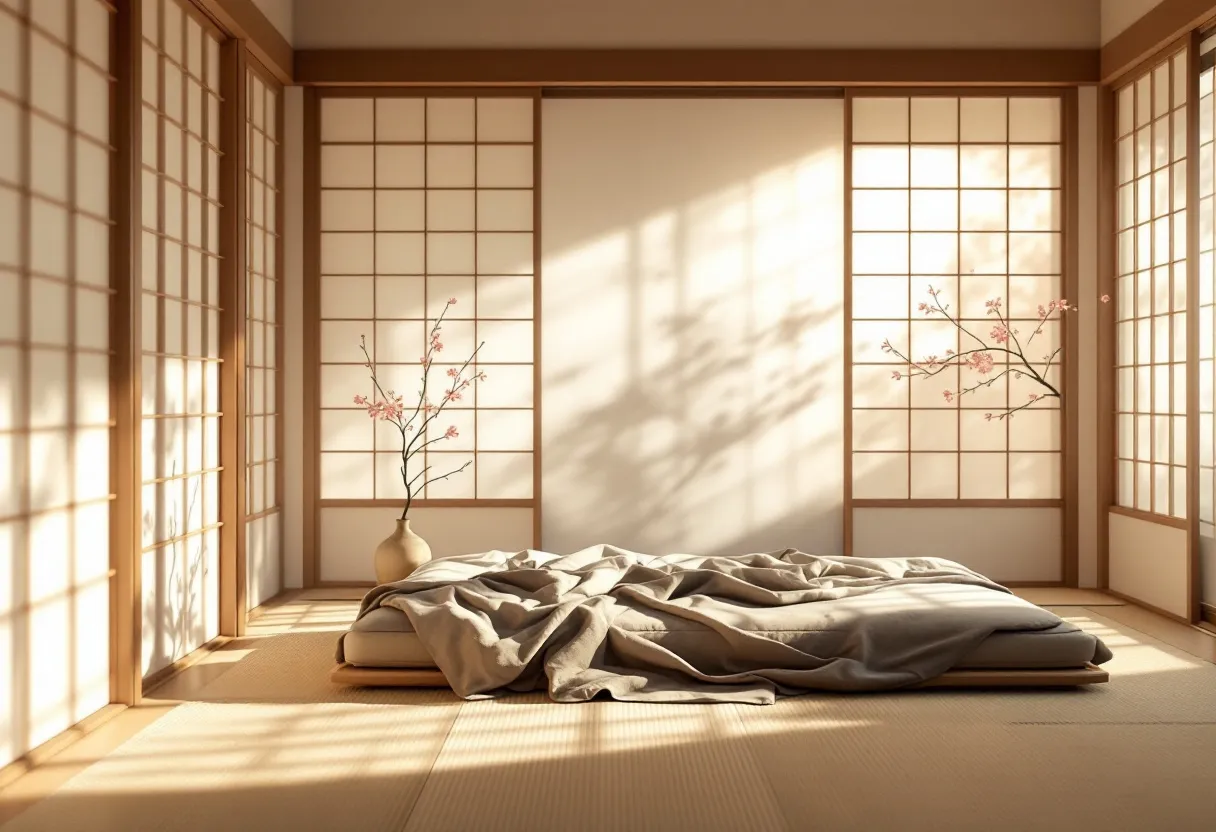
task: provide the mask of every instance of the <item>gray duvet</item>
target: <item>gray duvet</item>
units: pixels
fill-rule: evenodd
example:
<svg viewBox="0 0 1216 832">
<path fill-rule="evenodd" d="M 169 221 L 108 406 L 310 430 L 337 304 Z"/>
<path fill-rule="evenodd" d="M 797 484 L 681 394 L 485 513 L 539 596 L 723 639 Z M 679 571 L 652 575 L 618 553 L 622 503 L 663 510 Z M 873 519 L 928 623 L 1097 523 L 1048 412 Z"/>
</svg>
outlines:
<svg viewBox="0 0 1216 832">
<path fill-rule="evenodd" d="M 865 558 L 811 555 L 793 550 L 735 557 L 653 556 L 600 545 L 564 557 L 531 550 L 513 554 L 501 552 L 431 561 L 405 580 L 373 589 L 362 601 L 359 617 L 382 605 L 401 609 L 457 695 L 470 699 L 545 688 L 557 702 L 582 702 L 601 694 L 628 701 L 772 703 L 776 697 L 814 690 L 869 691 L 899 688 L 941 675 L 996 631 L 1046 630 L 1062 620 L 955 562 L 936 558 Z M 627 630 L 615 625 L 623 615 L 653 619 L 655 630 L 688 630 L 717 637 L 655 641 L 634 625 Z M 341 639 L 337 659 L 344 659 Z"/>
</svg>

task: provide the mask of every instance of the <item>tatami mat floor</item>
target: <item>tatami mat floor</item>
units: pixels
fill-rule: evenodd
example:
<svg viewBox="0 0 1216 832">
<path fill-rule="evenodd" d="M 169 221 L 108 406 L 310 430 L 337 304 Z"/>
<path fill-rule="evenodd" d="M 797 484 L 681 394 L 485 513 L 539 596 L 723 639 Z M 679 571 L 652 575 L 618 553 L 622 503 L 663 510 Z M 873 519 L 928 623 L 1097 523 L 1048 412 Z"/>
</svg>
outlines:
<svg viewBox="0 0 1216 832">
<path fill-rule="evenodd" d="M 707 830 L 1210 830 L 1216 818 L 1216 638 L 1092 592 L 1027 590 L 1022 594 L 1101 635 L 1115 652 L 1111 683 L 1084 690 L 1048 692 L 921 692 L 858 696 L 804 696 L 766 707 L 598 703 L 554 706 L 540 694 L 466 703 L 443 691 L 335 689 L 327 680 L 336 633 L 352 620 L 358 602 L 302 597 L 271 609 L 251 624 L 249 636 L 180 673 L 152 694 L 146 705 L 124 713 L 0 793 L 1 832 L 41 830 L 407 830 L 411 832 Z"/>
</svg>

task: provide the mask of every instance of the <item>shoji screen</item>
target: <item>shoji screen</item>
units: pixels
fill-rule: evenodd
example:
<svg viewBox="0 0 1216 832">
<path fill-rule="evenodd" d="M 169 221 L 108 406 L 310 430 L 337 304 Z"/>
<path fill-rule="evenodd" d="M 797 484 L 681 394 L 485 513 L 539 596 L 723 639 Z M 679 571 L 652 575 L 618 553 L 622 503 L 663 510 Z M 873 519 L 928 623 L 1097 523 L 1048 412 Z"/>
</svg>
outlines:
<svg viewBox="0 0 1216 832">
<path fill-rule="evenodd" d="M 1031 395 L 1048 393 L 1000 347 L 1020 350 L 1055 391 L 1063 390 L 1063 333 L 1054 315 L 1040 326 L 1039 307 L 1064 296 L 1063 100 L 1059 95 L 1035 92 L 1024 95 L 988 94 L 868 95 L 851 98 L 852 507 L 854 555 L 937 555 L 955 558 L 995 578 L 1010 581 L 1062 580 L 1063 464 L 1061 400 L 1050 396 L 1022 409 Z M 930 365 L 934 377 L 908 377 L 909 366 L 900 356 Z M 994 359 L 982 372 L 959 364 L 957 356 Z M 963 529 L 986 528 L 983 547 Z M 988 301 L 1000 298 L 1001 318 L 989 313 Z M 924 305 L 941 304 L 946 313 L 925 314 Z M 1004 342 L 995 330 L 1004 322 L 1012 332 Z M 1017 408 L 1013 418 L 996 418 Z M 882 349 L 887 339 L 896 352 Z"/>
<path fill-rule="evenodd" d="M 399 474 L 400 448 L 392 426 L 371 421 L 352 397 L 373 392 L 359 344 L 362 335 L 387 387 L 412 398 L 420 388 L 420 362 L 431 326 L 449 298 L 457 299 L 443 325 L 444 348 L 433 376 L 440 378 L 485 342 L 474 366 L 489 377 L 463 401 L 445 411 L 444 423 L 456 426 L 460 435 L 424 454 L 433 475 L 471 463 L 462 474 L 428 486 L 411 514 L 414 528 L 429 541 L 436 555 L 499 548 L 525 548 L 532 544 L 534 486 L 533 349 L 534 244 L 533 213 L 534 108 L 532 97 L 346 95 L 324 92 L 319 102 L 319 189 L 318 360 L 318 578 L 321 582 L 371 580 L 374 545 L 390 533 L 406 494 Z"/>
<path fill-rule="evenodd" d="M 1138 74 L 1115 92 L 1115 168 L 1117 240 L 1114 299 L 1116 368 L 1115 407 L 1115 504 L 1109 516 L 1109 588 L 1180 616 L 1189 616 L 1189 511 L 1187 417 L 1189 307 L 1187 248 L 1188 54 L 1184 48 Z"/>
<path fill-rule="evenodd" d="M 247 601 L 249 608 L 262 604 L 282 588 L 282 468 L 279 457 L 282 448 L 281 293 L 281 154 L 282 88 L 252 65 L 247 71 L 246 108 L 246 199 L 247 283 L 245 364 L 247 405 L 246 432 L 245 544 L 246 548 Z"/>
<path fill-rule="evenodd" d="M 1 0 L 0 5 L 0 767 L 57 734 L 109 702 L 109 623 L 110 399 L 108 322 L 111 278 L 109 268 L 111 133 L 111 10 L 100 0 Z"/>
<path fill-rule="evenodd" d="M 1216 624 L 1216 482 L 1216 96 L 1213 91 L 1216 78 L 1216 39 L 1209 39 L 1202 44 L 1200 59 L 1198 118 L 1199 145 L 1198 220 L 1198 359 L 1199 436 L 1198 451 L 1199 485 L 1198 506 L 1201 594 L 1205 618 Z"/>
<path fill-rule="evenodd" d="M 143 0 L 143 114 L 142 390 L 143 530 L 142 550 L 143 624 L 143 670 L 149 674 L 170 664 L 218 635 L 219 411 L 220 36 L 191 5 L 183 0 Z"/>
</svg>

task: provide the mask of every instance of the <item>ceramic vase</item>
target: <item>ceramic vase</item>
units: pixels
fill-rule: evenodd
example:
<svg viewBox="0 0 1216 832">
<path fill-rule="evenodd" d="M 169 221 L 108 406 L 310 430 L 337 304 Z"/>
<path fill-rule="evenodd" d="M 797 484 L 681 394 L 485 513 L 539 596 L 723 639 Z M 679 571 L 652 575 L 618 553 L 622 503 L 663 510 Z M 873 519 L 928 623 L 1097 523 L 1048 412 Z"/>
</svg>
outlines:
<svg viewBox="0 0 1216 832">
<path fill-rule="evenodd" d="M 403 580 L 415 571 L 419 566 L 431 560 L 431 550 L 426 541 L 411 530 L 409 519 L 397 519 L 395 532 L 379 544 L 374 555 L 374 565 L 377 581 L 381 585 Z"/>
</svg>

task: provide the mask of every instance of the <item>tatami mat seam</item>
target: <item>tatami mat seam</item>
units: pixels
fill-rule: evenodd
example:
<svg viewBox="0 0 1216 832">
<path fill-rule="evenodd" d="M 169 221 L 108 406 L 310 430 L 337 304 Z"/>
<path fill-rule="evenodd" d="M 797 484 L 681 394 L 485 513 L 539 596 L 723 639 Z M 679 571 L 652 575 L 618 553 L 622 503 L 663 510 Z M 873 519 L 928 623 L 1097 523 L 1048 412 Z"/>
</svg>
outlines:
<svg viewBox="0 0 1216 832">
<path fill-rule="evenodd" d="M 756 707 L 736 704 L 731 704 L 731 710 L 732 716 L 738 727 L 748 753 L 749 758 L 768 790 L 770 800 L 778 815 L 782 820 L 788 832 L 794 832 L 795 828 L 792 820 L 783 806 L 777 790 L 760 758 L 758 750 L 739 711 L 743 707 Z"/>
<path fill-rule="evenodd" d="M 409 828 L 410 822 L 419 803 L 427 789 L 436 766 L 443 754 L 456 725 L 464 715 L 465 702 L 461 702 L 458 706 L 457 716 L 449 722 L 443 739 L 429 765 L 425 776 L 411 804 L 401 827 L 401 832 Z"/>
</svg>

